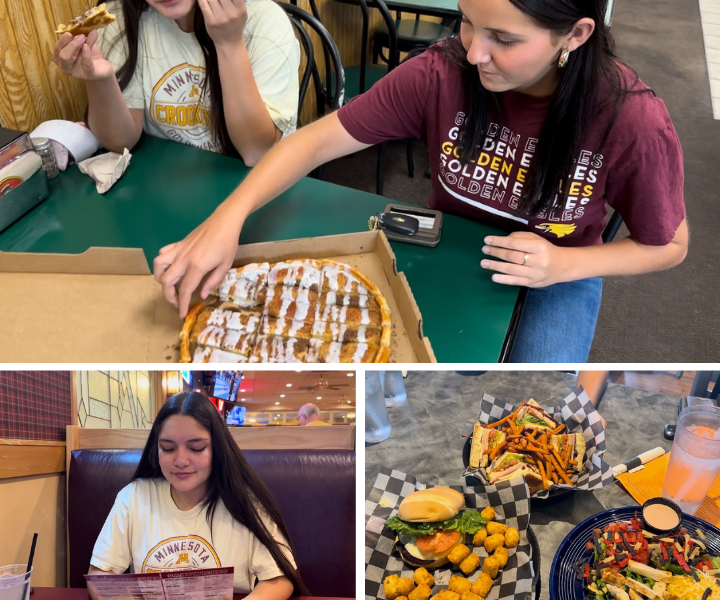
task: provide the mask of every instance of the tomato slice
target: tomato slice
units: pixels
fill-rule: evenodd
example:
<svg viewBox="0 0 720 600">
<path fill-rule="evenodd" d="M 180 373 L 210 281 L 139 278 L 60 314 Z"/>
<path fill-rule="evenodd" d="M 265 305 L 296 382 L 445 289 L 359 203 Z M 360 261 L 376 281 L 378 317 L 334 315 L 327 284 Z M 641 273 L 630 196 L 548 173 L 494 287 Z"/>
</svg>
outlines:
<svg viewBox="0 0 720 600">
<path fill-rule="evenodd" d="M 438 534 L 439 536 L 437 547 L 435 551 L 442 552 L 447 550 L 457 543 L 460 539 L 461 534 L 457 531 L 442 531 Z"/>
<path fill-rule="evenodd" d="M 426 536 L 419 538 L 415 542 L 419 549 L 423 551 L 431 551 L 442 552 L 450 548 L 459 541 L 461 535 L 460 532 L 454 531 L 440 531 L 435 534 Z"/>
<path fill-rule="evenodd" d="M 421 551 L 426 551 L 435 550 L 437 546 L 440 534 L 436 532 L 436 534 L 425 536 L 417 539 L 415 543 Z"/>
</svg>

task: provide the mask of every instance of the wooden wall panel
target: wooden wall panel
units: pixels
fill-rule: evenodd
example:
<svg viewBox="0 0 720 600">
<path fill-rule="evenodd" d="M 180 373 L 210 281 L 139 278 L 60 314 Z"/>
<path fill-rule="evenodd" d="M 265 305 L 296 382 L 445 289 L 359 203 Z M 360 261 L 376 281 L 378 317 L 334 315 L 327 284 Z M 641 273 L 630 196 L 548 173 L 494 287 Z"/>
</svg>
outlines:
<svg viewBox="0 0 720 600">
<path fill-rule="evenodd" d="M 61 73 L 51 59 L 57 37 L 54 32 L 58 23 L 65 22 L 94 4 L 93 0 L 0 0 L 0 125 L 29 131 L 45 120 L 57 118 L 81 120 L 85 112 L 86 96 L 84 84 Z M 322 22 L 334 38 L 339 48 L 344 66 L 359 63 L 361 16 L 360 8 L 330 0 L 317 0 Z M 310 122 L 315 111 L 313 95 L 310 91 L 301 115 L 302 123 Z M 381 20 L 379 13 L 371 9 L 370 32 Z M 310 13 L 308 0 L 299 0 L 298 5 Z M 321 52 L 320 42 L 316 39 L 316 51 Z"/>
</svg>

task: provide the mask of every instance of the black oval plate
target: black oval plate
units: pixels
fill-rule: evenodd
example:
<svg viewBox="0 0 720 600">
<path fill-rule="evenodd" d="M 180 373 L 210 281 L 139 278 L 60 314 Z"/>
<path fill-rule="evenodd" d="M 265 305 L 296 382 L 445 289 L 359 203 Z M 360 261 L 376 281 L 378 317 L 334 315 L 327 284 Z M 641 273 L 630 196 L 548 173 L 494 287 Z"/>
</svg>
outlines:
<svg viewBox="0 0 720 600">
<path fill-rule="evenodd" d="M 559 488 L 549 491 L 548 497 L 544 498 L 537 498 L 531 495 L 531 506 L 545 506 L 553 504 L 572 494 L 574 490 L 563 488 Z M 472 436 L 465 438 L 465 443 L 463 449 L 463 463 L 465 468 L 468 468 L 472 442 Z M 481 481 L 478 479 L 473 477 L 473 481 Z"/>
<path fill-rule="evenodd" d="M 571 565 L 581 558 L 588 558 L 592 555 L 592 551 L 587 551 L 584 544 L 591 539 L 593 528 L 601 529 L 610 523 L 621 520 L 628 520 L 641 510 L 641 506 L 626 506 L 607 510 L 599 513 L 583 521 L 570 532 L 561 543 L 554 557 L 550 572 L 549 593 L 550 600 L 580 600 L 584 597 L 583 582 L 576 580 L 576 573 L 572 570 Z M 720 554 L 720 530 L 705 521 L 693 516 L 683 513 L 682 525 L 691 533 L 700 528 L 709 540 L 705 543 L 710 551 L 716 555 Z"/>
</svg>

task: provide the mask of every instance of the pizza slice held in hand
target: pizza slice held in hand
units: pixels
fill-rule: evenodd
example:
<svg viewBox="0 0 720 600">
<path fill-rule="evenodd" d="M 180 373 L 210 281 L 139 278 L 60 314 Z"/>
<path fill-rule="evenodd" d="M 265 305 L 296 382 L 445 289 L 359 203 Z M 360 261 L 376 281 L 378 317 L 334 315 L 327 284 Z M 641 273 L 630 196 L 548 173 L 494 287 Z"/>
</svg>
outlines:
<svg viewBox="0 0 720 600">
<path fill-rule="evenodd" d="M 74 36 L 83 34 L 87 35 L 90 31 L 104 27 L 115 21 L 115 16 L 107 12 L 105 3 L 90 9 L 80 16 L 76 17 L 66 24 L 59 24 L 56 33 L 61 34 L 68 32 Z"/>
</svg>

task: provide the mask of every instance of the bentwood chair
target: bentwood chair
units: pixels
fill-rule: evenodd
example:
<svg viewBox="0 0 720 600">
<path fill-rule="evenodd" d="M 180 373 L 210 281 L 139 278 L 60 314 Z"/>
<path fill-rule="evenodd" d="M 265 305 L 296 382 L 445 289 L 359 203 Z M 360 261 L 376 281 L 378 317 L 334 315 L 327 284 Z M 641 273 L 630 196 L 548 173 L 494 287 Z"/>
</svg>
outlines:
<svg viewBox="0 0 720 600">
<path fill-rule="evenodd" d="M 331 112 L 336 110 L 342 105 L 345 92 L 345 76 L 338 48 L 332 36 L 317 18 L 294 5 L 286 2 L 276 0 L 277 4 L 283 8 L 287 14 L 305 55 L 305 63 L 301 70 L 299 93 L 298 116 L 298 126 L 300 126 L 300 116 L 310 83 L 315 94 L 317 119 L 323 117 L 327 110 Z M 310 35 L 304 26 L 308 26 L 320 39 L 323 51 L 324 79 L 321 75 Z M 323 169 L 322 165 L 309 174 L 312 178 L 322 179 Z"/>
<path fill-rule="evenodd" d="M 420 19 L 420 14 L 416 15 L 414 19 L 403 19 L 400 11 L 396 11 L 395 27 L 397 38 L 397 48 L 399 53 L 405 53 L 425 49 L 434 44 L 451 37 L 455 34 L 459 21 L 444 19 L 442 23 L 437 23 Z M 389 47 L 389 37 L 387 28 L 383 22 L 375 30 L 373 37 L 373 63 L 381 59 L 387 63 L 388 59 L 382 54 L 382 49 Z"/>
<path fill-rule="evenodd" d="M 390 12 L 383 0 L 357 0 L 361 10 L 362 18 L 361 41 L 360 64 L 345 67 L 345 95 L 343 101 L 345 103 L 368 90 L 384 76 L 396 67 L 398 63 L 397 38 L 394 21 Z M 383 22 L 390 34 L 389 45 L 389 62 L 385 65 L 368 63 L 369 33 L 369 7 L 375 8 L 380 12 Z M 376 180 L 376 193 L 382 195 L 383 164 L 388 144 L 382 143 L 378 149 Z M 315 0 L 309 0 L 311 11 L 314 16 L 319 22 L 320 18 L 319 13 Z M 294 3 L 298 0 L 290 0 Z"/>
</svg>

